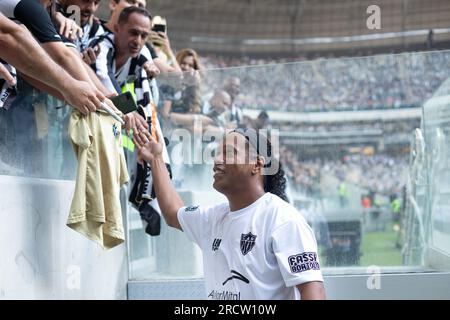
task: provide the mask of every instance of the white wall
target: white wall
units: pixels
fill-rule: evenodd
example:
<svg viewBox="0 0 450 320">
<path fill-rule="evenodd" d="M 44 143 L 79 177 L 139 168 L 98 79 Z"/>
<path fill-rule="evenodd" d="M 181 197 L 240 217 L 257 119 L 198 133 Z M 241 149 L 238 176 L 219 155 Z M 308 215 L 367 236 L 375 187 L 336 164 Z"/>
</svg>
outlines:
<svg viewBox="0 0 450 320">
<path fill-rule="evenodd" d="M 327 300 L 431 300 L 450 299 L 450 273 L 408 273 L 389 274 L 384 274 L 376 275 L 372 274 L 324 276 L 324 282 L 326 293 Z M 206 295 L 203 278 L 199 280 L 161 281 L 130 281 L 128 284 L 129 300 L 146 300 L 150 299 L 161 300 L 169 299 L 178 300 L 199 300 L 206 299 Z"/>
<path fill-rule="evenodd" d="M 0 299 L 126 299 L 126 286 L 128 275 L 126 253 L 126 245 L 122 244 L 115 248 L 106 251 L 96 244 L 65 226 L 75 182 L 0 176 Z"/>
</svg>

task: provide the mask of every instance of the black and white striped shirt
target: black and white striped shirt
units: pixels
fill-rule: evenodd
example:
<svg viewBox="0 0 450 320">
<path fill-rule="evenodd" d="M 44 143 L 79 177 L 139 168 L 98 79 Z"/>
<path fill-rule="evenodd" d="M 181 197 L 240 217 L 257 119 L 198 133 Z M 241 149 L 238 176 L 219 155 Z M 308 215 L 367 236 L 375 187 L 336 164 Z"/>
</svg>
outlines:
<svg viewBox="0 0 450 320">
<path fill-rule="evenodd" d="M 135 91 L 137 103 L 145 107 L 153 100 L 157 105 L 158 95 L 158 90 L 154 81 L 150 81 L 145 70 L 141 67 L 145 62 L 153 60 L 149 49 L 145 45 L 137 57 L 128 59 L 122 67 L 118 69 L 116 67 L 116 49 L 114 41 L 114 34 L 109 32 L 92 40 L 89 45 L 91 47 L 99 46 L 100 51 L 94 64 L 91 66 L 105 87 L 112 92 L 121 93 L 124 85 L 128 83 L 133 83 Z"/>
<path fill-rule="evenodd" d="M 98 38 L 109 31 L 106 28 L 103 23 L 94 21 L 91 23 L 89 23 L 82 27 L 83 31 L 83 36 L 76 39 L 75 42 L 75 46 L 76 44 L 78 50 L 81 52 L 85 51 L 89 46 L 89 44 L 94 38 Z"/>
</svg>

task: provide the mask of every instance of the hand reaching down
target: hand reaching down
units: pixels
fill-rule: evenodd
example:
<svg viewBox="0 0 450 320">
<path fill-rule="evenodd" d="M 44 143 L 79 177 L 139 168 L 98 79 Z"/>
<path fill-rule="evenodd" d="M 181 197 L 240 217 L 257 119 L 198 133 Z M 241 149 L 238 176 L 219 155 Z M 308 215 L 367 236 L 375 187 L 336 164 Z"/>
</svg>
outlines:
<svg viewBox="0 0 450 320">
<path fill-rule="evenodd" d="M 101 103 L 105 98 L 103 94 L 98 90 L 88 83 L 84 81 L 73 80 L 75 81 L 71 81 L 70 86 L 61 91 L 61 93 L 68 104 L 73 107 L 77 109 L 85 115 L 101 107 Z"/>
<path fill-rule="evenodd" d="M 16 80 L 11 74 L 7 68 L 2 64 L 0 62 L 0 79 L 5 79 L 5 80 L 8 84 L 11 87 L 16 85 Z"/>
<path fill-rule="evenodd" d="M 83 30 L 74 20 L 64 17 L 61 13 L 57 12 L 53 15 L 54 20 L 55 18 L 56 23 L 59 27 L 59 34 L 63 35 L 63 36 L 72 41 L 73 41 L 79 37 L 83 37 Z"/>
<path fill-rule="evenodd" d="M 134 111 L 123 116 L 123 120 L 125 121 L 125 127 L 127 135 L 131 132 L 129 131 L 132 130 L 134 134 L 135 135 L 142 131 L 148 131 L 148 124 L 146 121 L 138 112 Z"/>
</svg>

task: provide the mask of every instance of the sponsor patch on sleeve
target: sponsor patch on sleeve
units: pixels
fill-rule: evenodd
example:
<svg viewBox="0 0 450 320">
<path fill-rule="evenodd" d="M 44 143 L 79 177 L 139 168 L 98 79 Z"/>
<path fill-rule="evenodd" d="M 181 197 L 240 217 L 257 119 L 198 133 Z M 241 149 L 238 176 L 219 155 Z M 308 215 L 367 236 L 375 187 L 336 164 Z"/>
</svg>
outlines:
<svg viewBox="0 0 450 320">
<path fill-rule="evenodd" d="M 300 254 L 294 255 L 288 257 L 288 263 L 290 267 L 292 273 L 299 273 L 304 271 L 313 270 L 320 270 L 320 266 L 318 261 L 317 258 L 317 253 L 315 252 L 305 252 Z"/>
<path fill-rule="evenodd" d="M 195 211 L 200 207 L 198 206 L 189 206 L 185 208 L 185 212 L 191 212 Z"/>
</svg>

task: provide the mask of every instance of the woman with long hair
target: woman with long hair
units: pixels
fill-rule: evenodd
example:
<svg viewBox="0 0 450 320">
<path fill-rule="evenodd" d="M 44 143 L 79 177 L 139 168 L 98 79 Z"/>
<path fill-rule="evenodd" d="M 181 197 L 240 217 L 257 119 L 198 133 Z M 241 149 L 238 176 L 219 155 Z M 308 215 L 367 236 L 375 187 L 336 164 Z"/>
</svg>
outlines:
<svg viewBox="0 0 450 320">
<path fill-rule="evenodd" d="M 183 73 L 181 77 L 172 83 L 162 86 L 163 96 L 163 100 L 162 115 L 166 123 L 173 127 L 181 127 L 192 130 L 194 123 L 197 119 L 202 121 L 202 125 L 208 125 L 213 121 L 205 116 L 201 115 L 200 78 L 200 73 L 201 67 L 199 61 L 198 54 L 192 49 L 181 49 L 176 55 L 176 59 Z"/>
</svg>

